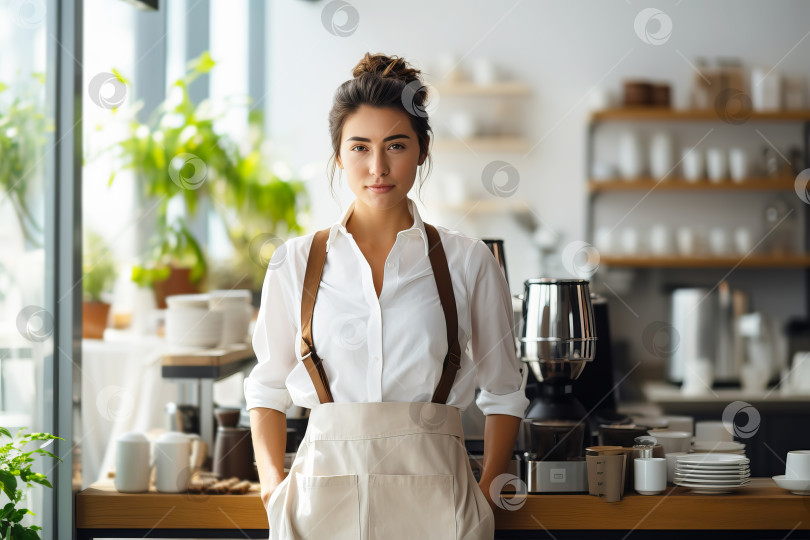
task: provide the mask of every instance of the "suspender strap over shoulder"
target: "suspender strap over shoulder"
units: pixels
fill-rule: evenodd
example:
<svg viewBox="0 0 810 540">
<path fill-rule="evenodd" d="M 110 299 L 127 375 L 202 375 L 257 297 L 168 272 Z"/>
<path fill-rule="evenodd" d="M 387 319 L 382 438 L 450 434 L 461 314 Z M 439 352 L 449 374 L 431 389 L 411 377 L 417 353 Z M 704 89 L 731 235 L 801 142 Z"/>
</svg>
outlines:
<svg viewBox="0 0 810 540">
<path fill-rule="evenodd" d="M 460 345 L 458 341 L 458 321 L 457 310 L 450 272 L 437 228 L 424 222 L 428 237 L 429 257 L 446 323 L 448 350 L 443 363 L 441 376 L 431 401 L 435 403 L 446 403 L 457 373 L 460 368 Z M 315 303 L 326 258 L 326 243 L 331 229 L 326 228 L 315 233 L 310 250 L 305 273 L 301 307 L 301 326 L 302 330 L 301 355 L 321 403 L 334 402 L 323 365 L 323 361 L 316 353 L 312 336 L 312 322 Z"/>
<path fill-rule="evenodd" d="M 460 368 L 460 345 L 458 341 L 458 329 L 457 306 L 453 289 L 450 271 L 437 229 L 433 226 L 426 223 L 424 225 L 427 232 L 429 248 L 429 256 L 440 300 L 444 313 L 446 325 L 448 352 L 444 360 L 440 379 L 431 401 L 435 403 L 446 403 L 457 373 Z"/>
<path fill-rule="evenodd" d="M 302 330 L 301 351 L 303 362 L 315 387 L 320 403 L 333 402 L 330 386 L 320 358 L 316 352 L 312 336 L 312 322 L 315 303 L 326 258 L 326 244 L 330 229 L 324 229 L 315 233 L 311 247 L 305 272 L 301 308 L 301 326 Z"/>
</svg>

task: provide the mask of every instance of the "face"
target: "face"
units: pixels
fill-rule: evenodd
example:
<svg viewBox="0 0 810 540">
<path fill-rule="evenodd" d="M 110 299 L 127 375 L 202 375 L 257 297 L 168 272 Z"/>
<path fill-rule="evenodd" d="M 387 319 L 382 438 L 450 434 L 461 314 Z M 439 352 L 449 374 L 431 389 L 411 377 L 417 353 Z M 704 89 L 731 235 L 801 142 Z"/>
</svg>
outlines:
<svg viewBox="0 0 810 540">
<path fill-rule="evenodd" d="M 357 199 L 357 204 L 363 204 L 375 209 L 385 210 L 403 203 L 415 180 L 417 167 L 425 161 L 426 155 L 420 153 L 418 138 L 405 112 L 389 108 L 378 108 L 364 105 L 346 119 L 343 127 L 337 165 L 345 171 L 348 184 Z"/>
</svg>

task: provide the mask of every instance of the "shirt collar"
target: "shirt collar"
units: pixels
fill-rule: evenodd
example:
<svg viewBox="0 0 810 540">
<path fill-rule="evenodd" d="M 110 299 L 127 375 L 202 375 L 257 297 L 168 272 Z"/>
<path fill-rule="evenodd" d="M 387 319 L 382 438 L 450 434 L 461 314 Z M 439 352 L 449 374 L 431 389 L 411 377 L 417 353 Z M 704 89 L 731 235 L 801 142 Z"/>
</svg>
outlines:
<svg viewBox="0 0 810 540">
<path fill-rule="evenodd" d="M 398 232 L 398 235 L 420 235 L 424 243 L 425 255 L 429 255 L 429 246 L 425 227 L 413 200 L 407 197 L 408 210 L 414 220 L 413 224 L 410 228 Z M 351 203 L 340 221 L 331 226 L 326 246 L 327 253 L 338 232 L 348 236 L 348 231 L 345 226 L 355 207 L 356 199 L 351 202 Z"/>
</svg>

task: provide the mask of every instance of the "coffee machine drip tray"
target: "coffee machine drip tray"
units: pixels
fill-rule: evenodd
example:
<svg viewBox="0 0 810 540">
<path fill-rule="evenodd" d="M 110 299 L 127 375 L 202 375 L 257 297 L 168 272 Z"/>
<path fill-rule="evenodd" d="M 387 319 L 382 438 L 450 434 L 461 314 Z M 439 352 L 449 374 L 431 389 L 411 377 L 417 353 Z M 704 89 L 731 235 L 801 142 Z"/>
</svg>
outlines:
<svg viewBox="0 0 810 540">
<path fill-rule="evenodd" d="M 528 493 L 588 493 L 588 487 L 586 461 L 544 461 L 524 460 L 521 468 L 522 480 L 526 483 Z"/>
</svg>

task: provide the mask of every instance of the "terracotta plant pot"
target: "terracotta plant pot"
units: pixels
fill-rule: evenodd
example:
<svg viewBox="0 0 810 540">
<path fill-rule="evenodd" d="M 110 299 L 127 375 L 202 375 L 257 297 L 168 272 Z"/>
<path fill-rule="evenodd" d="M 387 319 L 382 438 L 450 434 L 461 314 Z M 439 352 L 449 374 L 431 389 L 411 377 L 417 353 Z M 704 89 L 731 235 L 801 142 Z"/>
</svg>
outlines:
<svg viewBox="0 0 810 540">
<path fill-rule="evenodd" d="M 111 305 L 103 302 L 83 302 L 82 317 L 82 334 L 83 338 L 92 339 L 102 339 L 106 328 Z"/>
<path fill-rule="evenodd" d="M 199 283 L 192 283 L 190 279 L 191 269 L 187 268 L 171 267 L 171 272 L 166 280 L 154 283 L 155 298 L 158 309 L 166 309 L 167 305 L 165 300 L 167 296 L 182 294 L 194 294 L 200 292 Z"/>
</svg>

